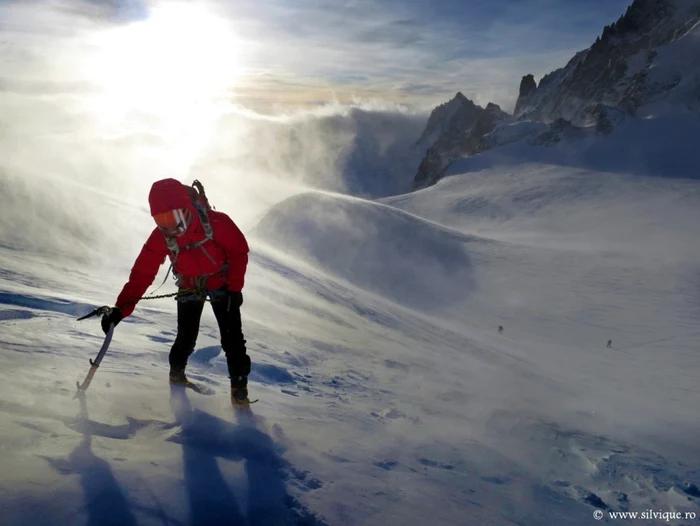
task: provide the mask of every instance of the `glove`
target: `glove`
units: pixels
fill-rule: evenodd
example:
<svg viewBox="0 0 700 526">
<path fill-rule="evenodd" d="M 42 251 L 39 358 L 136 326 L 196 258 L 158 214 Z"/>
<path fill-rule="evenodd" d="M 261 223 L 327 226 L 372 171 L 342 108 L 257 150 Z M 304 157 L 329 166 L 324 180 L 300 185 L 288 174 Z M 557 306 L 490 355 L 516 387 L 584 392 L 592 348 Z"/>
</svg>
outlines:
<svg viewBox="0 0 700 526">
<path fill-rule="evenodd" d="M 243 297 L 242 292 L 235 292 L 227 290 L 226 292 L 227 312 L 228 312 L 235 308 L 237 309 L 241 307 L 243 303 Z"/>
<path fill-rule="evenodd" d="M 121 310 L 117 307 L 114 307 L 106 314 L 102 317 L 101 321 L 101 325 L 103 330 L 106 334 L 112 324 L 116 327 L 119 322 L 123 319 L 123 315 Z"/>
</svg>

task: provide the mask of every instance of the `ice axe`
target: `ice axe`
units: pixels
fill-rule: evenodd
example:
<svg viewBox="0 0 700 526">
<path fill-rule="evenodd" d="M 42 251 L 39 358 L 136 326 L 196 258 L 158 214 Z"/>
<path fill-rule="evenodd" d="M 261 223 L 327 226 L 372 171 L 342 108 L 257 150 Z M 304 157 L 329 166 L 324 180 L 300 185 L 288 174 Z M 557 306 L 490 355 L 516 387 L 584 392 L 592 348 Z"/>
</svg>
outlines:
<svg viewBox="0 0 700 526">
<path fill-rule="evenodd" d="M 95 359 L 90 359 L 89 361 L 91 366 L 84 381 L 82 383 L 76 382 L 78 394 L 86 391 L 90 384 L 94 375 L 100 364 L 110 344 L 114 329 L 114 324 L 110 324 L 109 330 L 106 334 L 104 342 Z M 107 306 L 103 306 L 96 309 L 90 313 L 78 319 L 80 321 L 95 316 L 106 315 L 111 311 L 111 307 Z"/>
</svg>

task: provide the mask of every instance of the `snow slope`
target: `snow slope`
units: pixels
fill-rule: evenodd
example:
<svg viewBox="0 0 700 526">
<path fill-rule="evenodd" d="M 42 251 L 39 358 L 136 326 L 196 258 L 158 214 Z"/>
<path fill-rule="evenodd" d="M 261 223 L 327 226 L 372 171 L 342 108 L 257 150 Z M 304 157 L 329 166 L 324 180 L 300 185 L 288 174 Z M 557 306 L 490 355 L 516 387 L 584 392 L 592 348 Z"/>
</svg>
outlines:
<svg viewBox="0 0 700 526">
<path fill-rule="evenodd" d="M 570 164 L 556 150 L 515 144 L 507 156 L 497 149 L 454 164 L 448 177 L 427 190 L 373 201 L 304 189 L 266 208 L 246 229 L 253 249 L 245 293 L 244 326 L 254 364 L 250 394 L 261 399 L 250 414 L 234 414 L 228 405 L 226 369 L 212 313 L 205 311 L 200 338 L 189 368 L 192 377 L 217 391 L 211 397 L 168 389 L 167 351 L 174 338 L 174 304 L 168 299 L 145 302 L 120 327 L 84 401 L 73 395 L 102 339 L 97 321 L 74 321 L 95 306 L 113 301 L 138 248 L 136 241 L 108 267 L 80 257 L 82 245 L 66 243 L 48 252 L 7 241 L 0 249 L 1 470 L 0 505 L 7 524 L 244 524 L 591 524 L 594 509 L 700 512 L 697 404 L 698 286 L 698 182 Z M 103 213 L 145 231 L 148 220 L 140 201 L 126 204 L 103 200 Z M 213 196 L 227 182 L 212 175 L 207 188 Z M 128 220 L 120 212 L 131 205 L 135 212 Z M 81 238 L 70 230 L 65 240 Z"/>
</svg>

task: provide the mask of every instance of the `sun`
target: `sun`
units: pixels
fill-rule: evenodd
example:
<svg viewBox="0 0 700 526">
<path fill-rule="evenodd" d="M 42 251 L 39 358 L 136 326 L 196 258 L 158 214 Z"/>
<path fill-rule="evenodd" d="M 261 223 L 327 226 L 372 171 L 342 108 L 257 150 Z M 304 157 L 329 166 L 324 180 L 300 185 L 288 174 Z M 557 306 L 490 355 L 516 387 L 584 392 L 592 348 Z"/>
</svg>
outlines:
<svg viewBox="0 0 700 526">
<path fill-rule="evenodd" d="M 234 85 L 242 70 L 241 45 L 226 20 L 193 3 L 169 2 L 154 8 L 146 20 L 101 32 L 92 39 L 92 53 L 87 65 L 87 74 L 100 90 L 99 109 L 107 114 L 118 114 L 135 110 L 156 114 L 163 114 L 175 110 L 181 111 L 190 105 L 210 101 L 222 96 Z"/>
</svg>

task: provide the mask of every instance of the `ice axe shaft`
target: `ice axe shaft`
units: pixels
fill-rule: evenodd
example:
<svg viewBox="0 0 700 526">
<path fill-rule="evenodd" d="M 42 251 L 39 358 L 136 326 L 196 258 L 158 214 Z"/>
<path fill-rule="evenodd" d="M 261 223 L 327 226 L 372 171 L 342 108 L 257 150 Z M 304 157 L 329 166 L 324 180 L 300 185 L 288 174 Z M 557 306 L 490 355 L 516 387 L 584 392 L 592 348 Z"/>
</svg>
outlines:
<svg viewBox="0 0 700 526">
<path fill-rule="evenodd" d="M 76 381 L 77 388 L 79 393 L 87 390 L 103 358 L 106 353 L 111 341 L 114 329 L 114 324 L 110 324 L 110 327 L 107 333 L 103 344 L 94 360 L 90 359 L 90 368 L 85 379 L 82 383 Z"/>
</svg>

